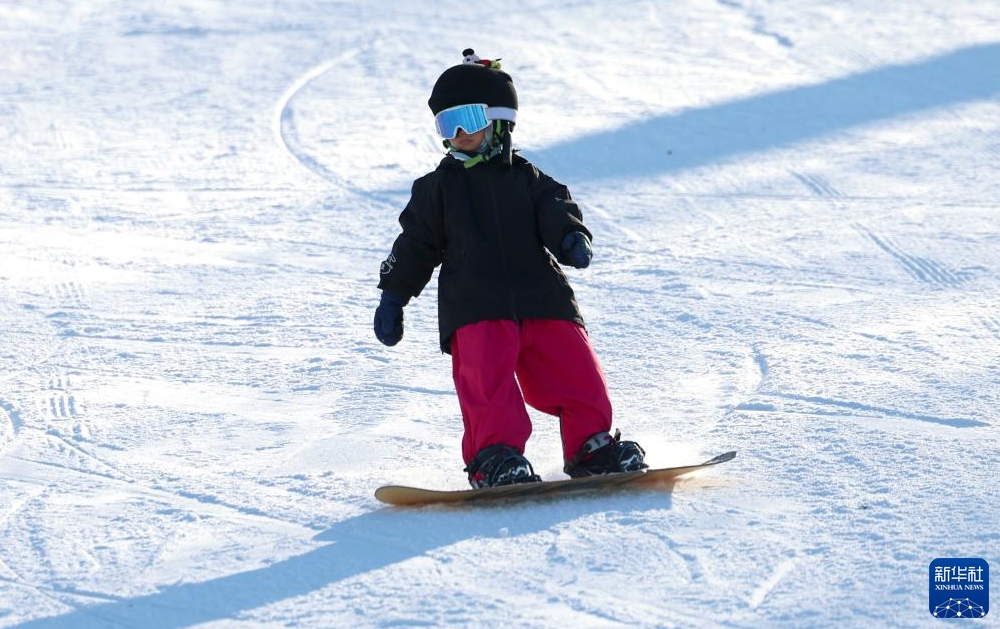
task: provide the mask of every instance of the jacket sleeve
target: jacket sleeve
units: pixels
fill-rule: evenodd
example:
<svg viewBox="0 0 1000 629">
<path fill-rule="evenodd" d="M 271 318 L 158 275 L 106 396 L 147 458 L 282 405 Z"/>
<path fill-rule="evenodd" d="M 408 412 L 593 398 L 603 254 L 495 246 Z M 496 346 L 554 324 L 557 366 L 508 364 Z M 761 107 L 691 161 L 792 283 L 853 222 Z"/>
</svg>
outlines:
<svg viewBox="0 0 1000 629">
<path fill-rule="evenodd" d="M 414 181 L 410 200 L 399 217 L 402 231 L 395 240 L 390 255 L 381 263 L 379 287 L 407 298 L 418 296 L 431 278 L 435 267 L 442 262 L 445 246 L 442 213 L 440 199 L 436 192 L 434 173 Z"/>
<path fill-rule="evenodd" d="M 573 200 L 567 187 L 550 177 L 531 165 L 529 173 L 531 183 L 532 197 L 536 213 L 539 232 L 545 246 L 556 258 L 561 263 L 566 263 L 561 247 L 562 240 L 570 232 L 579 231 L 585 234 L 592 240 L 593 236 L 584 224 L 581 210 Z"/>
</svg>

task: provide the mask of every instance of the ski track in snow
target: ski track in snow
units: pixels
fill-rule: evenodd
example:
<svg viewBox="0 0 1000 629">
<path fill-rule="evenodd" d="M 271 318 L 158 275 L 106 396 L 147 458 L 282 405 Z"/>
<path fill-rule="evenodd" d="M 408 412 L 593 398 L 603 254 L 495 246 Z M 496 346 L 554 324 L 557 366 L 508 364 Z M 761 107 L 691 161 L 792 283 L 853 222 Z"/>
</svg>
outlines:
<svg viewBox="0 0 1000 629">
<path fill-rule="evenodd" d="M 954 417 L 944 417 L 903 411 L 896 409 L 873 406 L 858 402 L 837 400 L 829 398 L 791 394 L 765 393 L 756 393 L 754 403 L 741 403 L 733 409 L 739 411 L 749 411 L 772 412 L 776 411 L 781 401 L 801 402 L 808 403 L 802 410 L 792 411 L 790 407 L 783 408 L 784 412 L 796 412 L 820 415 L 838 415 L 847 412 L 857 416 L 872 416 L 905 419 L 939 424 L 956 428 L 966 428 L 989 427 L 991 423 L 970 418 Z M 761 402 L 760 398 L 769 398 L 771 402 Z"/>
<path fill-rule="evenodd" d="M 12 403 L 0 397 L 0 410 L 4 411 L 0 417 L 3 421 L 3 432 L 0 432 L 0 437 L 3 437 L 0 441 L 0 452 L 15 440 L 23 425 L 20 417 L 20 413 Z"/>
<path fill-rule="evenodd" d="M 762 13 L 753 9 L 755 3 L 751 2 L 751 7 L 747 8 L 745 4 L 732 0 L 717 0 L 720 5 L 745 12 L 746 16 L 751 19 L 753 25 L 752 32 L 758 35 L 773 39 L 775 43 L 783 47 L 790 48 L 794 45 L 792 39 L 778 32 L 771 30 L 768 26 L 766 16 Z"/>
<path fill-rule="evenodd" d="M 357 56 L 363 50 L 355 48 L 347 50 L 333 58 L 322 63 L 304 73 L 293 82 L 278 101 L 272 121 L 272 130 L 276 143 L 293 159 L 325 179 L 340 183 L 340 178 L 302 147 L 294 123 L 294 109 L 291 102 L 301 90 L 340 64 Z"/>
<path fill-rule="evenodd" d="M 846 195 L 834 186 L 821 175 L 816 173 L 807 173 L 791 170 L 790 174 L 801 183 L 815 196 L 823 200 L 830 200 L 843 199 Z"/>
<path fill-rule="evenodd" d="M 756 610 L 762 604 L 769 593 L 777 586 L 780 581 L 788 576 L 795 568 L 798 562 L 795 558 L 786 560 L 778 565 L 768 579 L 760 584 L 753 592 L 750 597 L 748 602 L 751 609 Z"/>
<path fill-rule="evenodd" d="M 962 271 L 955 271 L 940 263 L 925 257 L 913 255 L 884 235 L 880 235 L 861 225 L 855 225 L 857 230 L 872 241 L 876 246 L 887 254 L 917 280 L 932 287 L 945 288 L 957 288 L 968 282 L 970 273 Z"/>
</svg>

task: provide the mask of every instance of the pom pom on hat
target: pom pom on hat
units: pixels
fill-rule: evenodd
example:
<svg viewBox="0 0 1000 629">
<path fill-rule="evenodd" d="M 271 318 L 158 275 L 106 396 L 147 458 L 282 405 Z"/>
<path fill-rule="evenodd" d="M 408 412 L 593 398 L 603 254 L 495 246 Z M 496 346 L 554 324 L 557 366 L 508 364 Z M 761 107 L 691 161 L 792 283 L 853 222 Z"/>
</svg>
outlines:
<svg viewBox="0 0 1000 629">
<path fill-rule="evenodd" d="M 501 69 L 500 58 L 494 60 L 486 59 L 482 59 L 476 55 L 473 49 L 468 48 L 463 51 L 463 63 L 469 64 L 470 62 L 497 69 Z"/>
</svg>

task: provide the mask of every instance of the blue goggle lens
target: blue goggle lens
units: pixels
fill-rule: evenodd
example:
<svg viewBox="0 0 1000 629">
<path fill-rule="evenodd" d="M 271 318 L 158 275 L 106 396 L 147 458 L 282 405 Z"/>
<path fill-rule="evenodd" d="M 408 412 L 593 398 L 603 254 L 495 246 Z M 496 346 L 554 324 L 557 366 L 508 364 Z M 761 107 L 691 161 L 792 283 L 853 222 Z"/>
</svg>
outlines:
<svg viewBox="0 0 1000 629">
<path fill-rule="evenodd" d="M 438 113 L 435 117 L 437 132 L 445 139 L 453 139 L 457 135 L 459 127 L 468 134 L 477 132 L 489 126 L 490 122 L 486 116 L 486 104 L 471 104 L 448 108 Z"/>
</svg>

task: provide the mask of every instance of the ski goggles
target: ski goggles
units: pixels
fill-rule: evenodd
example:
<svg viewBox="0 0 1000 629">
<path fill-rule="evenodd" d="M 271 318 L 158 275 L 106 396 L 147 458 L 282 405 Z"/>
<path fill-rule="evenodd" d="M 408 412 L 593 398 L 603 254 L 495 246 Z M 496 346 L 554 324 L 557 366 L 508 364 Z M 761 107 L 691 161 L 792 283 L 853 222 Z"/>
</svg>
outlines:
<svg viewBox="0 0 1000 629">
<path fill-rule="evenodd" d="M 475 133 L 488 127 L 491 121 L 487 115 L 487 104 L 468 104 L 448 108 L 435 115 L 435 122 L 438 133 L 445 139 L 452 139 L 456 137 L 460 127 L 467 134 Z"/>
</svg>

